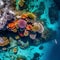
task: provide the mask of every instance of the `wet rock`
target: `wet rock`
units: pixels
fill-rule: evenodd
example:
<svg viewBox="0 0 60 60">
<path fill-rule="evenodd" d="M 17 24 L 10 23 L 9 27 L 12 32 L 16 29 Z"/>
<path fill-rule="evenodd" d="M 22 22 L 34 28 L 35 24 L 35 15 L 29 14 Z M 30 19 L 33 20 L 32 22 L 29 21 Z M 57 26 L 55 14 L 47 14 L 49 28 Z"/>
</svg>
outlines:
<svg viewBox="0 0 60 60">
<path fill-rule="evenodd" d="M 55 6 L 53 6 L 49 8 L 49 12 L 48 13 L 50 20 L 51 24 L 54 24 L 57 20 L 58 22 L 58 8 Z"/>
</svg>

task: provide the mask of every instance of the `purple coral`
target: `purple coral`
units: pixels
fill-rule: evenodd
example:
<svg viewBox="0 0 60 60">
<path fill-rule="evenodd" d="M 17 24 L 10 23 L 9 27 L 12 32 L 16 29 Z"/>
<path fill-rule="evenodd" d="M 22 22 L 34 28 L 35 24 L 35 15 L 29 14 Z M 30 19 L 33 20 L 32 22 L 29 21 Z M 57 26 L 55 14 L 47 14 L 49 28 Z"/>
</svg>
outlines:
<svg viewBox="0 0 60 60">
<path fill-rule="evenodd" d="M 19 19 L 18 26 L 21 28 L 25 28 L 27 23 L 25 20 L 21 19 L 20 21 Z"/>
</svg>

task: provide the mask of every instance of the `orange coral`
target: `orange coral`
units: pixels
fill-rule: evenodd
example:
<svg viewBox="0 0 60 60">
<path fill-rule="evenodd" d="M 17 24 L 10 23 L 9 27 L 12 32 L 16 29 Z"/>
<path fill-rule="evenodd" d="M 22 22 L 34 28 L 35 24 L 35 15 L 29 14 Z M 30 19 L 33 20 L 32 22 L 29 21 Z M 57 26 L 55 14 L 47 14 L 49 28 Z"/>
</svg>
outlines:
<svg viewBox="0 0 60 60">
<path fill-rule="evenodd" d="M 30 24 L 26 26 L 26 30 L 31 30 L 32 28 L 32 24 L 31 26 Z"/>
<path fill-rule="evenodd" d="M 10 29 L 14 29 L 15 28 L 15 24 L 13 23 L 9 23 L 7 27 Z"/>
<path fill-rule="evenodd" d="M 17 26 L 18 20 L 16 20 L 13 22 L 8 24 L 7 27 L 10 29 L 15 29 Z"/>
<path fill-rule="evenodd" d="M 9 40 L 5 37 L 1 37 L 2 41 L 3 40 L 2 44 L 0 41 L 0 46 L 5 46 L 9 44 Z"/>
<path fill-rule="evenodd" d="M 26 19 L 28 17 L 27 14 L 23 14 L 22 13 L 21 18 Z"/>
<path fill-rule="evenodd" d="M 18 20 L 15 20 L 15 21 L 13 22 L 16 26 L 18 22 Z"/>
</svg>

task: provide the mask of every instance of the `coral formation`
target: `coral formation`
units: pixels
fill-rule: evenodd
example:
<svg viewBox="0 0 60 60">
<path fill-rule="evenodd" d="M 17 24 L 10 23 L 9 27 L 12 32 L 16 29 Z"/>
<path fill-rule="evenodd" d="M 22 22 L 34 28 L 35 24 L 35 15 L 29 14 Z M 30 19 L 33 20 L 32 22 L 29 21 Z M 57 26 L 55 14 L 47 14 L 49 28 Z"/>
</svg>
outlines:
<svg viewBox="0 0 60 60">
<path fill-rule="evenodd" d="M 22 8 L 24 5 L 25 0 L 24 2 L 24 0 L 20 0 L 18 3 Z"/>
<path fill-rule="evenodd" d="M 19 20 L 18 25 L 20 28 L 25 28 L 27 23 L 25 20 Z"/>
<path fill-rule="evenodd" d="M 35 6 L 32 4 L 31 4 L 33 10 L 31 11 L 30 12 L 31 8 L 29 11 L 30 6 L 29 8 L 26 8 L 30 5 L 28 4 L 27 6 L 27 3 L 31 3 L 32 2 L 28 2 L 31 0 L 27 1 L 29 0 L 1 0 L 0 5 L 0 32 L 2 36 L 0 36 L 0 48 L 1 46 L 3 51 L 9 50 L 10 51 L 11 49 L 14 54 L 17 54 L 18 50 L 17 46 L 22 49 L 25 49 L 31 46 L 32 45 L 36 46 L 40 44 L 41 42 L 48 41 L 49 38 L 50 40 L 50 37 L 53 38 L 52 36 L 52 32 L 54 35 L 54 33 L 51 29 L 47 28 L 46 27 L 46 23 L 47 19 L 43 18 L 45 19 L 42 19 L 41 16 L 44 12 L 45 8 L 45 6 L 44 2 L 40 2 L 39 5 L 35 5 Z M 51 7 L 49 9 L 49 16 L 52 24 L 53 23 L 56 21 L 57 21 L 58 17 L 58 13 L 57 10 L 55 6 Z M 27 60 L 25 56 L 20 55 L 18 56 L 17 56 L 16 60 Z M 38 58 L 40 57 L 39 53 L 35 53 L 33 59 L 32 60 L 40 59 Z M 39 47 L 40 50 L 44 49 L 43 48 L 43 46 Z M 33 7 L 38 9 L 35 10 L 33 9 Z M 9 45 L 9 47 L 8 48 L 4 46 L 6 46 Z M 54 21 L 52 21 L 53 18 Z"/>
<path fill-rule="evenodd" d="M 2 55 L 4 55 L 1 60 L 40 60 L 41 54 L 43 55 L 42 51 L 40 55 L 40 51 L 45 49 L 46 48 L 42 45 L 41 44 L 50 40 L 55 40 L 56 45 L 57 44 L 57 40 L 55 39 L 56 37 L 56 31 L 54 31 L 48 27 L 50 27 L 51 26 L 47 26 L 51 23 L 49 22 L 54 23 L 58 20 L 58 10 L 55 5 L 52 5 L 52 7 L 49 6 L 46 7 L 46 2 L 48 0 L 40 0 L 42 1 L 38 0 L 0 0 L 0 57 L 2 53 Z M 56 26 L 52 26 L 53 28 Z M 48 16 L 49 13 L 49 18 Z M 49 20 L 50 17 L 50 22 Z M 48 10 L 49 8 L 49 12 Z M 47 4 L 48 5 L 48 2 Z M 45 11 L 46 10 L 48 11 Z"/>
<path fill-rule="evenodd" d="M 16 59 L 17 60 L 26 60 L 28 59 L 24 56 L 20 55 L 18 55 Z"/>
<path fill-rule="evenodd" d="M 0 37 L 0 46 L 5 46 L 9 44 L 9 41 L 7 37 Z"/>
<path fill-rule="evenodd" d="M 13 47 L 13 52 L 16 54 L 18 50 L 16 47 L 14 49 Z"/>
<path fill-rule="evenodd" d="M 19 35 L 15 36 L 16 41 L 17 40 L 21 39 L 20 38 Z"/>
</svg>

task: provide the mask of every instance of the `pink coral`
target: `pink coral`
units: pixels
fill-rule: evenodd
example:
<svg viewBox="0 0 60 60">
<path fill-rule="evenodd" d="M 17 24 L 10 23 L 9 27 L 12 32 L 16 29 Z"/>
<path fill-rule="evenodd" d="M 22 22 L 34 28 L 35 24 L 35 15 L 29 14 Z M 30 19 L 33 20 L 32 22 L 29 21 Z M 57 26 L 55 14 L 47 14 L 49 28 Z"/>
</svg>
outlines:
<svg viewBox="0 0 60 60">
<path fill-rule="evenodd" d="M 19 19 L 18 26 L 21 28 L 25 28 L 27 24 L 27 22 L 25 20 L 21 19 L 20 21 Z"/>
</svg>

